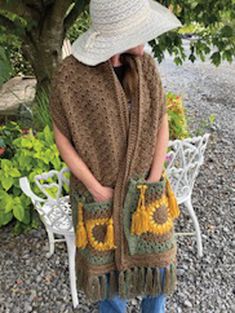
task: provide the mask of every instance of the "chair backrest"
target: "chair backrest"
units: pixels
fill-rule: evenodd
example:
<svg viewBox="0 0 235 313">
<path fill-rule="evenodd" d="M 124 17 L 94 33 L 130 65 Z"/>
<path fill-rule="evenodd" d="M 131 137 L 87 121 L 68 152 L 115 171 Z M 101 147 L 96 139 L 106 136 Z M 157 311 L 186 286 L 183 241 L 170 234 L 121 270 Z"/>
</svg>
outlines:
<svg viewBox="0 0 235 313">
<path fill-rule="evenodd" d="M 63 42 L 62 51 L 62 59 L 66 58 L 65 57 L 70 55 L 71 53 L 71 43 L 69 39 L 67 38 L 65 38 Z"/>
<path fill-rule="evenodd" d="M 51 170 L 48 172 L 43 173 L 35 176 L 34 179 L 35 183 L 37 186 L 41 191 L 48 199 L 49 201 L 54 202 L 55 200 L 55 199 L 51 197 L 50 193 L 48 191 L 49 188 L 56 187 L 57 189 L 56 196 L 56 201 L 58 201 L 59 200 L 61 196 L 63 183 L 66 183 L 69 187 L 69 181 L 64 175 L 65 172 L 69 172 L 69 168 L 67 167 L 65 167 L 61 169 L 63 170 L 57 171 L 55 170 Z M 46 183 L 42 183 L 41 180 L 46 180 L 50 178 L 54 178 L 55 177 L 57 181 L 57 182 Z"/>
<path fill-rule="evenodd" d="M 200 166 L 204 163 L 204 154 L 208 141 L 209 137 L 209 133 L 207 133 L 202 136 L 193 137 L 182 140 L 177 139 L 169 142 L 169 146 L 170 150 L 167 154 L 167 162 L 166 171 L 170 181 L 173 189 L 176 195 L 177 199 L 182 200 L 190 196 L 195 182 L 195 179 L 198 174 Z"/>
<path fill-rule="evenodd" d="M 47 198 L 42 207 L 39 201 L 34 201 L 35 207 L 44 223 L 45 224 L 50 227 L 55 231 L 62 232 L 68 232 L 72 231 L 73 226 L 71 222 L 71 214 L 72 214 L 70 205 L 69 200 L 69 196 L 67 195 L 63 197 L 62 194 L 62 190 L 63 182 L 69 186 L 69 180 L 64 175 L 65 172 L 69 172 L 69 167 L 65 167 L 60 171 L 52 170 L 46 173 L 43 173 L 34 177 L 35 182 L 38 187 L 41 191 Z M 52 198 L 48 192 L 47 189 L 53 187 L 57 187 L 56 199 Z M 41 183 L 40 180 L 46 180 L 49 178 L 54 178 L 55 176 L 58 182 L 45 183 Z"/>
</svg>

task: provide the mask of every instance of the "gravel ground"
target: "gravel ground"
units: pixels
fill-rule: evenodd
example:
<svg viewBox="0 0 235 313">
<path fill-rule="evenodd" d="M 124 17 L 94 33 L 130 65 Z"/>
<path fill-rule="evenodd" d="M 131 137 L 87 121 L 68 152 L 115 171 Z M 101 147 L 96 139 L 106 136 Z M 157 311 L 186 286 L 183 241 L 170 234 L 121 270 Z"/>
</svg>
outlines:
<svg viewBox="0 0 235 313">
<path fill-rule="evenodd" d="M 234 233 L 235 192 L 234 161 L 233 156 L 235 145 L 235 133 L 234 129 L 235 121 L 235 64 L 229 64 L 225 62 L 218 68 L 214 67 L 208 60 L 203 63 L 198 60 L 193 64 L 187 61 L 183 66 L 177 67 L 169 56 L 159 65 L 165 88 L 183 95 L 184 102 L 189 121 L 189 126 L 192 134 L 196 134 L 199 127 L 202 132 L 206 131 L 211 134 L 205 156 L 205 162 L 196 181 L 192 199 L 194 208 L 199 220 L 202 233 L 204 255 L 200 260 L 197 256 L 196 241 L 194 236 L 178 236 L 178 288 L 172 297 L 167 299 L 167 313 L 230 313 L 235 312 L 235 267 L 234 260 L 235 240 Z M 38 231 L 33 230 L 27 235 L 21 235 L 15 238 L 10 234 L 12 224 L 0 230 L 0 313 L 25 313 L 29 312 L 42 313 L 98 312 L 96 304 L 88 303 L 83 293 L 79 293 L 80 308 L 73 311 L 69 285 L 68 263 L 65 244 L 58 243 L 54 254 L 48 261 L 44 255 L 48 250 L 48 243 L 46 233 L 42 226 Z M 176 232 L 193 232 L 192 222 L 182 205 L 182 214 L 176 225 Z M 136 298 L 128 303 L 128 312 L 139 312 L 140 299 Z M 212 113 L 216 117 L 214 125 L 203 128 L 201 121 L 207 119 Z"/>
</svg>

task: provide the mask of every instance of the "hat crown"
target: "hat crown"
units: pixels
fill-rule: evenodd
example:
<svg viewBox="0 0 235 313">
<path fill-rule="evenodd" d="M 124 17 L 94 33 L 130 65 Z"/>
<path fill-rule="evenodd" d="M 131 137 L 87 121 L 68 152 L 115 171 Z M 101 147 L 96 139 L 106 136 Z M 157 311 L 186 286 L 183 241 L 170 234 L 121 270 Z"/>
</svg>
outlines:
<svg viewBox="0 0 235 313">
<path fill-rule="evenodd" d="M 89 11 L 91 19 L 91 24 L 88 30 L 79 36 L 72 45 L 72 54 L 80 61 L 88 65 L 96 65 L 107 60 L 115 54 L 123 52 L 131 48 L 149 41 L 170 30 L 182 25 L 178 18 L 166 7 L 155 0 L 90 0 Z"/>
<path fill-rule="evenodd" d="M 129 23 L 138 23 L 139 19 L 146 17 L 150 11 L 150 5 L 148 0 L 121 0 L 117 1 L 103 0 L 91 0 L 89 9 L 93 28 L 97 30 L 107 31 L 113 29 L 117 30 L 117 27 L 122 26 L 127 26 L 132 27 L 130 26 L 134 25 Z"/>
</svg>

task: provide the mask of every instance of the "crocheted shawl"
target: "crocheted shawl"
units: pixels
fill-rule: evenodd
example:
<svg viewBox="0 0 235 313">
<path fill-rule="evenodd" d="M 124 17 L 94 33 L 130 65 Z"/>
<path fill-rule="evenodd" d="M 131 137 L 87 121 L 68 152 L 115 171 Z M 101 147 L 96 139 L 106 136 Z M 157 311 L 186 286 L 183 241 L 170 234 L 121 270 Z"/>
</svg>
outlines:
<svg viewBox="0 0 235 313">
<path fill-rule="evenodd" d="M 69 193 L 76 240 L 76 267 L 77 287 L 85 293 L 89 300 L 94 301 L 113 297 L 114 293 L 126 299 L 141 295 L 150 295 L 155 296 L 160 293 L 170 294 L 176 289 L 176 255 L 177 249 L 174 228 L 174 219 L 180 214 L 165 171 L 159 182 L 146 182 L 149 173 L 154 154 L 160 122 L 166 110 L 166 99 L 159 72 L 152 56 L 145 52 L 143 56 L 133 56 L 138 74 L 138 90 L 136 99 L 133 99 L 129 116 L 126 95 L 109 59 L 93 67 L 83 64 L 72 55 L 66 57 L 58 66 L 53 77 L 49 105 L 52 118 L 60 130 L 70 141 L 79 155 L 102 185 L 114 188 L 113 198 L 102 202 L 96 202 L 84 184 L 71 172 Z M 162 277 L 165 270 L 165 279 Z"/>
</svg>

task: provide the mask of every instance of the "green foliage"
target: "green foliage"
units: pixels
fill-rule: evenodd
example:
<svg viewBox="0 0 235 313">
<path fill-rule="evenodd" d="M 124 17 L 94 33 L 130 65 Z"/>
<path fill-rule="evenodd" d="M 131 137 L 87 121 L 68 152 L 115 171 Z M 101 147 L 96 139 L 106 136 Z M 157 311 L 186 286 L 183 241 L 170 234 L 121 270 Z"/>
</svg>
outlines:
<svg viewBox="0 0 235 313">
<path fill-rule="evenodd" d="M 20 135 L 15 121 L 11 123 L 1 127 L 0 132 L 5 133 L 1 146 L 6 150 L 1 154 L 0 165 L 0 228 L 13 220 L 16 220 L 14 231 L 18 232 L 29 229 L 38 225 L 38 219 L 37 215 L 33 214 L 34 209 L 30 199 L 23 193 L 19 185 L 19 178 L 23 176 L 28 176 L 32 190 L 39 196 L 43 198 L 45 197 L 34 182 L 34 176 L 41 173 L 50 171 L 51 169 L 60 170 L 66 165 L 60 158 L 58 150 L 54 140 L 53 133 L 47 125 L 41 132 L 38 132 L 35 136 L 30 128 L 27 132 L 22 130 Z M 54 186 L 53 188 L 47 190 L 51 197 L 55 198 L 57 190 Z M 6 138 L 7 133 L 12 131 L 12 141 L 8 138 Z M 68 192 L 68 186 L 63 185 L 65 194 Z M 48 183 L 54 181 L 50 177 L 46 182 Z"/>
<path fill-rule="evenodd" d="M 182 99 L 183 98 L 178 95 L 174 94 L 174 93 L 170 91 L 166 93 L 167 105 L 167 109 L 169 125 L 169 130 L 170 140 L 179 139 L 183 139 L 187 137 L 189 137 L 189 133 L 185 114 L 185 109 L 183 105 Z"/>
<path fill-rule="evenodd" d="M 209 117 L 200 121 L 197 128 L 194 132 L 195 134 L 193 135 L 197 136 L 201 136 L 205 133 L 207 129 L 211 128 L 214 124 L 216 120 L 216 118 L 215 114 L 211 114 Z"/>
<path fill-rule="evenodd" d="M 0 47 L 0 82 L 0 86 L 10 78 L 12 72 L 12 68 L 10 60 L 9 53 L 2 47 Z"/>
<path fill-rule="evenodd" d="M 33 75 L 33 71 L 29 61 L 24 58 L 22 51 L 22 36 L 24 36 L 24 31 L 27 27 L 27 23 L 25 19 L 9 11 L 0 9 L 0 15 L 6 17 L 16 26 L 14 30 L 10 29 L 10 23 L 7 27 L 0 23 L 0 46 L 4 47 L 8 55 L 8 59 L 10 63 L 12 68 L 10 77 L 14 76 L 18 73 L 22 73 L 26 75 Z M 0 69 L 0 81 L 1 79 L 2 73 Z"/>
<path fill-rule="evenodd" d="M 230 63 L 233 61 L 235 54 L 235 4 L 234 0 L 214 1 L 215 0 L 203 1 L 181 1 L 173 0 L 169 2 L 171 7 L 172 6 L 174 14 L 179 17 L 183 25 L 175 31 L 173 30 L 163 34 L 154 40 L 150 41 L 150 44 L 153 48 L 155 56 L 158 60 L 159 64 L 164 58 L 164 51 L 168 51 L 170 55 L 174 55 L 174 60 L 177 65 L 181 65 L 186 58 L 194 62 L 198 57 L 204 62 L 206 55 L 209 55 L 212 63 L 217 67 L 224 59 Z M 187 57 L 182 49 L 182 42 L 180 38 L 187 36 L 195 35 L 190 41 L 190 47 L 191 53 Z"/>
<path fill-rule="evenodd" d="M 12 141 L 22 135 L 22 131 L 17 123 L 13 121 L 11 121 L 7 123 L 7 124 L 0 127 L 0 142 L 1 156 L 7 159 L 11 159 L 15 153 L 16 151 L 15 147 L 12 145 Z"/>
<path fill-rule="evenodd" d="M 77 19 L 75 23 L 72 25 L 68 31 L 67 36 L 72 43 L 78 36 L 79 36 L 87 30 L 91 22 L 90 16 L 88 11 L 86 9 Z"/>
<path fill-rule="evenodd" d="M 27 60 L 23 57 L 22 50 L 22 40 L 14 34 L 1 30 L 1 25 L 0 27 L 0 46 L 3 47 L 7 54 L 8 63 L 10 64 L 11 68 L 9 75 L 5 81 L 10 78 L 13 77 L 19 73 L 21 73 L 25 75 L 34 75 L 32 68 L 28 60 Z M 0 86 L 3 75 L 2 74 L 1 65 L 0 66 Z"/>
<path fill-rule="evenodd" d="M 49 111 L 49 102 L 48 93 L 43 89 L 41 89 L 38 94 L 34 101 L 32 106 L 33 120 L 34 129 L 38 130 L 42 130 L 46 125 L 49 125 L 49 128 L 52 129 L 51 118 Z"/>
</svg>

